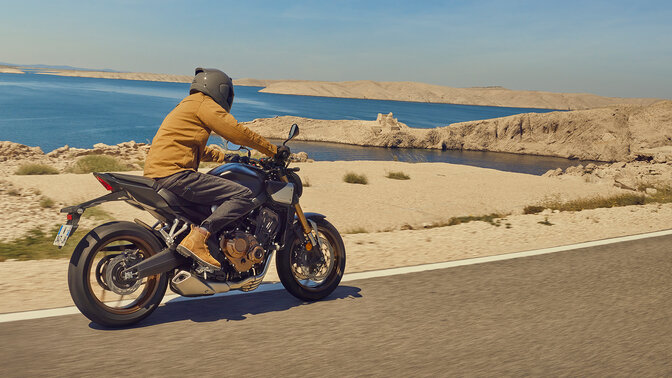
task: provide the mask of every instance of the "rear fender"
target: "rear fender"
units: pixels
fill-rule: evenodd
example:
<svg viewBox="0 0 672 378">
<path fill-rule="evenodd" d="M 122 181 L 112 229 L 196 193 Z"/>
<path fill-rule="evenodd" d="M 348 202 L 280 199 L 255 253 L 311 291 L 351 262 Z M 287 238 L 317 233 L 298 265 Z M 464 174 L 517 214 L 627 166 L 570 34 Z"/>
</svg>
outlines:
<svg viewBox="0 0 672 378">
<path fill-rule="evenodd" d="M 73 225 L 71 233 L 74 233 L 78 227 L 78 223 L 82 214 L 88 208 L 96 206 L 106 202 L 124 200 L 128 199 L 124 191 L 114 191 L 116 192 L 109 193 L 103 196 L 93 199 L 77 205 L 66 207 L 61 209 L 60 212 L 68 214 L 66 225 Z"/>
</svg>

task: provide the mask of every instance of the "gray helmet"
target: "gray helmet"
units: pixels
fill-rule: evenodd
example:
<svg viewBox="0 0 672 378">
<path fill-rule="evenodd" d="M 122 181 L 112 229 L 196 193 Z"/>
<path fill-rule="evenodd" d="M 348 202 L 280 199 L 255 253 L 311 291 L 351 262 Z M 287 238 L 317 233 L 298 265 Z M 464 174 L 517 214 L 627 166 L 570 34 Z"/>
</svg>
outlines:
<svg viewBox="0 0 672 378">
<path fill-rule="evenodd" d="M 195 69 L 195 75 L 190 88 L 190 94 L 200 92 L 210 97 L 218 104 L 228 112 L 230 112 L 234 97 L 234 89 L 232 79 L 222 71 L 215 69 L 206 69 L 199 67 Z"/>
</svg>

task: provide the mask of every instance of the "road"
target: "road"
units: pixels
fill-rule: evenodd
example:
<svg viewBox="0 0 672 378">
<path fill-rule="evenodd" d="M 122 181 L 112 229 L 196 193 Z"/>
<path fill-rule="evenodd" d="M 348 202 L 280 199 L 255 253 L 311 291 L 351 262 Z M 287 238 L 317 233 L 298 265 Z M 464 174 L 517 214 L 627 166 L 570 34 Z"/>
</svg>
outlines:
<svg viewBox="0 0 672 378">
<path fill-rule="evenodd" d="M 623 243 L 447 269 L 345 282 L 327 301 L 308 304 L 297 301 L 283 290 L 168 304 L 158 309 L 149 319 L 134 328 L 119 330 L 101 329 L 80 315 L 74 315 L 12 322 L 0 324 L 0 376 L 196 376 L 468 376 L 570 375 L 575 376 L 671 376 L 672 368 L 672 235 Z"/>
</svg>

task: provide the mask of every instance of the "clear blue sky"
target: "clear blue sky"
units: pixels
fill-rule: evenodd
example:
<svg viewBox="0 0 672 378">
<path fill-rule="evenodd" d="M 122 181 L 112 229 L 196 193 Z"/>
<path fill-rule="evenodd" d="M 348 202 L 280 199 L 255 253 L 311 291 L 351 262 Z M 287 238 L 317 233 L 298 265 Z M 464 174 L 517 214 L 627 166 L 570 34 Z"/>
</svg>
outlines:
<svg viewBox="0 0 672 378">
<path fill-rule="evenodd" d="M 220 68 L 232 76 L 274 79 L 415 81 L 459 87 L 497 85 L 515 89 L 547 90 L 557 92 L 586 92 L 611 96 L 656 97 L 672 98 L 672 1 L 345 1 L 95 1 L 0 1 L 0 61 L 21 64 L 46 64 L 147 72 L 191 74 L 198 65 Z"/>
</svg>

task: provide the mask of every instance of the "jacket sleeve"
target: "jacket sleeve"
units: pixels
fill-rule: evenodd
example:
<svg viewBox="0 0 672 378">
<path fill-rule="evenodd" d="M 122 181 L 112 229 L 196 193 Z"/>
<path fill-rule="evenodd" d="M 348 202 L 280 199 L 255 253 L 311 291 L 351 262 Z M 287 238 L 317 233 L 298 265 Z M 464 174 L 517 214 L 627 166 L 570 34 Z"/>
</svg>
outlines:
<svg viewBox="0 0 672 378">
<path fill-rule="evenodd" d="M 238 123 L 236 119 L 229 113 L 217 104 L 211 98 L 206 98 L 201 105 L 197 113 L 200 120 L 212 131 L 229 141 L 236 144 L 241 145 L 255 149 L 268 156 L 274 156 L 277 151 L 277 147 L 258 134 L 246 127 Z"/>
<path fill-rule="evenodd" d="M 201 161 L 206 162 L 224 162 L 225 158 L 225 154 L 221 151 L 215 148 L 214 148 L 207 146 L 204 149 L 203 154 L 201 158 Z"/>
</svg>

